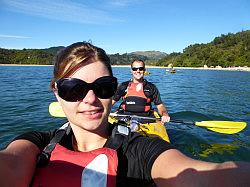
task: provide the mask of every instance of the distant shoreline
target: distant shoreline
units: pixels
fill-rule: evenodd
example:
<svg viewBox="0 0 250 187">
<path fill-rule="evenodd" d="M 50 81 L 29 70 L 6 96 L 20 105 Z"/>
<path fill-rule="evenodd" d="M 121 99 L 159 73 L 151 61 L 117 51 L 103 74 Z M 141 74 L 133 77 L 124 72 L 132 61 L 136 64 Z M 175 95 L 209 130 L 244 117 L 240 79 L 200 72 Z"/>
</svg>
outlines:
<svg viewBox="0 0 250 187">
<path fill-rule="evenodd" d="M 234 71 L 245 71 L 250 72 L 250 67 L 234 67 L 224 68 L 220 67 L 210 68 L 206 67 L 208 68 L 200 67 L 174 67 L 174 69 L 190 69 L 207 70 L 217 70 Z M 28 64 L 0 64 L 0 66 L 54 66 L 52 65 L 44 65 Z M 146 66 L 146 68 L 152 68 L 167 69 L 165 70 L 170 69 L 170 68 L 162 66 L 161 66 Z M 130 67 L 130 65 L 112 65 L 112 67 Z"/>
<path fill-rule="evenodd" d="M 230 71 L 246 71 L 250 72 L 250 67 L 235 67 L 221 68 L 223 67 L 218 68 L 214 67 L 216 68 L 210 68 L 206 67 L 208 68 L 200 67 L 176 67 L 173 69 L 192 69 L 207 70 L 215 70 Z"/>
<path fill-rule="evenodd" d="M 205 67 L 207 68 L 201 67 L 174 67 L 173 69 L 191 69 L 206 70 L 219 70 L 234 71 L 249 71 L 250 73 L 250 67 L 233 67 L 227 68 L 217 67 L 213 68 Z M 146 66 L 146 68 L 157 68 L 164 69 L 168 70 L 166 69 L 172 69 L 170 68 L 162 66 Z M 112 65 L 112 67 L 130 67 L 130 65 Z"/>
</svg>

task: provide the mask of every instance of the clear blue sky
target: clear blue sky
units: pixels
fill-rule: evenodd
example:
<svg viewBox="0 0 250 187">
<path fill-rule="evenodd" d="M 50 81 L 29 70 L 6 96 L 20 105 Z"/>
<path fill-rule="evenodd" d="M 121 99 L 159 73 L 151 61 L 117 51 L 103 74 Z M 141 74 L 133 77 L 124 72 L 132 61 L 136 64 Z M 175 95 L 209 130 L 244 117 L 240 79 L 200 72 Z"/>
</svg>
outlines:
<svg viewBox="0 0 250 187">
<path fill-rule="evenodd" d="M 250 0 L 135 0 L 39 0 L 0 0 L 0 47 L 13 49 L 32 48 L 45 48 L 62 45 L 65 46 L 77 41 L 86 41 L 91 40 L 93 44 L 103 48 L 110 54 L 154 50 L 168 53 L 175 52 L 181 52 L 186 47 L 192 44 L 199 43 L 208 43 L 221 34 L 234 33 L 244 30 L 250 30 Z"/>
</svg>

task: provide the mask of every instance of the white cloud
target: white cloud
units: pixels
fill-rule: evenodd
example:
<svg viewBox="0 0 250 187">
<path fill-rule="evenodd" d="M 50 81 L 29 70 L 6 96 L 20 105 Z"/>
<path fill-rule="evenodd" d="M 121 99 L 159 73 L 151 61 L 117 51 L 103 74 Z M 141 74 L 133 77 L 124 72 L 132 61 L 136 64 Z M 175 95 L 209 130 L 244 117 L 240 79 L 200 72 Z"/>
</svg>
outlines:
<svg viewBox="0 0 250 187">
<path fill-rule="evenodd" d="M 63 21 L 80 23 L 97 24 L 107 24 L 111 22 L 121 22 L 122 20 L 113 17 L 107 12 L 103 10 L 92 8 L 82 3 L 79 3 L 67 0 L 41 0 L 37 1 L 27 0 L 3 0 L 6 8 L 11 11 L 16 12 L 42 17 L 49 19 Z"/>
<path fill-rule="evenodd" d="M 9 38 L 22 39 L 27 39 L 32 37 L 23 36 L 11 35 L 10 35 L 0 34 L 0 38 Z"/>
<path fill-rule="evenodd" d="M 118 6 L 123 6 L 121 7 L 126 6 L 127 6 L 133 2 L 133 0 L 112 0 L 109 2 L 111 5 Z"/>
</svg>

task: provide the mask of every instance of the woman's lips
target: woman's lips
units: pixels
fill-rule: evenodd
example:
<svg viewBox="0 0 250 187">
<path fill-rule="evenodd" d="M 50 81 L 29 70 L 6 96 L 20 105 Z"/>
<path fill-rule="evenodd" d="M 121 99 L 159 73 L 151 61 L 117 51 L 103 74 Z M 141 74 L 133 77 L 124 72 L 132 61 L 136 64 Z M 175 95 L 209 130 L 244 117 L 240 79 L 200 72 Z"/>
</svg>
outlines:
<svg viewBox="0 0 250 187">
<path fill-rule="evenodd" d="M 99 109 L 97 110 L 92 110 L 80 112 L 81 113 L 87 117 L 87 118 L 92 119 L 97 119 L 101 118 L 103 113 L 103 109 Z"/>
</svg>

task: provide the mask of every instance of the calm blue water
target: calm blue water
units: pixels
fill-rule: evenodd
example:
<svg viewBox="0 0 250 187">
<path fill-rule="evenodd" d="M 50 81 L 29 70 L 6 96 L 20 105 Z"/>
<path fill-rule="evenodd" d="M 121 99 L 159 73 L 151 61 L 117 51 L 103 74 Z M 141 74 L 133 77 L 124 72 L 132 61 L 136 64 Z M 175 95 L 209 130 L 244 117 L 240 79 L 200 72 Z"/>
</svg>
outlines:
<svg viewBox="0 0 250 187">
<path fill-rule="evenodd" d="M 162 99 L 167 106 L 170 114 L 177 115 L 184 120 L 189 120 L 228 119 L 235 121 L 245 121 L 250 125 L 250 72 L 213 71 L 203 70 L 178 70 L 176 74 L 171 74 L 162 69 L 154 69 L 147 69 L 152 73 L 146 76 L 147 79 L 157 85 L 161 93 Z M 0 95 L 1 100 L 0 117 L 0 149 L 4 147 L 12 138 L 21 133 L 31 130 L 46 130 L 53 129 L 60 126 L 66 119 L 52 118 L 48 112 L 48 104 L 56 100 L 49 88 L 49 83 L 52 72 L 52 67 L 46 66 L 39 67 L 35 66 L 30 66 L 26 67 L 20 66 L 0 66 L 0 86 L 1 90 Z M 191 126 L 169 123 L 167 127 L 171 141 L 179 149 L 186 154 L 194 158 L 211 161 L 220 161 L 235 160 L 250 161 L 250 126 L 241 132 L 233 135 L 227 135 L 214 132 L 195 126 Z M 114 73 L 120 82 L 127 80 L 131 77 L 129 68 L 122 68 L 114 67 Z"/>
</svg>

